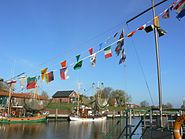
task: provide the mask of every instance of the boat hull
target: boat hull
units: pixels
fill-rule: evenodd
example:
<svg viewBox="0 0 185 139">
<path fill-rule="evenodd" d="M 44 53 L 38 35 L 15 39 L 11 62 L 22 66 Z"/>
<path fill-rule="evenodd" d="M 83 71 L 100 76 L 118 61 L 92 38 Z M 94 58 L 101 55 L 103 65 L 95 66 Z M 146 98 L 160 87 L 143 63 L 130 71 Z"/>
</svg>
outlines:
<svg viewBox="0 0 185 139">
<path fill-rule="evenodd" d="M 79 121 L 86 122 L 90 122 L 95 121 L 93 122 L 99 121 L 103 121 L 107 119 L 107 117 L 106 116 L 96 117 L 85 117 L 73 116 L 69 116 L 69 120 L 72 121 Z"/>
<path fill-rule="evenodd" d="M 0 123 L 33 123 L 42 122 L 46 122 L 47 120 L 47 116 L 37 116 L 33 117 L 24 117 L 20 118 L 22 117 L 17 118 L 11 117 L 4 117 L 0 119 Z"/>
</svg>

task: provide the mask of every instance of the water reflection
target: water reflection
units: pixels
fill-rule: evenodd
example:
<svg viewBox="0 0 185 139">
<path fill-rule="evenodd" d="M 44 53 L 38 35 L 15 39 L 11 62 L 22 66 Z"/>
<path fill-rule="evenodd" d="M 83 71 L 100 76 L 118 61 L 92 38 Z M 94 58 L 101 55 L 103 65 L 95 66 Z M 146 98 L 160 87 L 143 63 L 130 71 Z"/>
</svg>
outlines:
<svg viewBox="0 0 185 139">
<path fill-rule="evenodd" d="M 112 131 L 110 138 L 111 139 L 117 138 L 121 132 L 125 125 L 125 120 L 122 119 L 120 123 L 116 126 L 115 126 L 118 120 L 119 119 L 115 120 L 109 119 L 109 120 L 101 122 L 83 122 L 85 123 L 73 121 L 71 122 L 64 121 L 56 122 L 41 123 L 23 124 L 0 124 L 0 139 L 32 139 L 82 139 L 105 139 L 107 134 L 111 131 Z M 133 119 L 133 123 L 137 123 L 138 119 Z M 137 136 L 136 136 L 132 139 L 136 139 L 139 137 Z M 139 130 L 138 133 L 141 133 L 141 130 Z M 123 139 L 126 138 L 122 136 Z"/>
</svg>

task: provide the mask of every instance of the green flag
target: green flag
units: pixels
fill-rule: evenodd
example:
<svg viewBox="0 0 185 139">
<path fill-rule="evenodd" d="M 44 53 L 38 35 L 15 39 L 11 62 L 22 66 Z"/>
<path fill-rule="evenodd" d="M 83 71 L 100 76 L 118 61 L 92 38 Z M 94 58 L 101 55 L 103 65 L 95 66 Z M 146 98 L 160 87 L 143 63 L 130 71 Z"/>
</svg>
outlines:
<svg viewBox="0 0 185 139">
<path fill-rule="evenodd" d="M 78 62 L 77 62 L 73 68 L 75 69 L 73 70 L 77 70 L 81 68 L 82 66 L 83 61 L 82 60 Z"/>
<path fill-rule="evenodd" d="M 76 57 L 77 63 L 79 61 L 80 55 L 79 53 Z"/>
<path fill-rule="evenodd" d="M 28 77 L 27 80 L 27 89 L 29 89 L 36 88 L 36 84 L 37 80 L 36 77 Z"/>
</svg>

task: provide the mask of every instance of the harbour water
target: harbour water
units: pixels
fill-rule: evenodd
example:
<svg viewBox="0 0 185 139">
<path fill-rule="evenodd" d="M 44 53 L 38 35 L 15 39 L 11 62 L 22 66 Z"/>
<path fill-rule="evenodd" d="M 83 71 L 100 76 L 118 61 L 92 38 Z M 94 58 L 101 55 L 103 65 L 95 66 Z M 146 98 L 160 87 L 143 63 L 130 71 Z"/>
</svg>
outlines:
<svg viewBox="0 0 185 139">
<path fill-rule="evenodd" d="M 46 123 L 42 123 L 12 124 L 0 124 L 0 139 L 104 139 L 107 137 L 110 139 L 115 139 L 118 137 L 125 126 L 125 119 L 121 119 L 121 122 L 116 126 L 115 126 L 117 122 L 119 119 L 109 119 L 103 122 L 85 122 L 85 123 L 73 121 L 70 122 L 62 120 L 63 121 L 50 121 Z M 134 134 L 133 139 L 137 139 L 140 137 L 141 133 L 141 126 L 137 131 L 135 135 Z M 133 118 L 135 119 L 132 119 L 133 124 L 137 124 L 137 123 L 139 119 L 137 118 Z M 111 130 L 112 132 L 109 138 L 107 135 Z M 120 138 L 125 139 L 124 135 Z"/>
</svg>

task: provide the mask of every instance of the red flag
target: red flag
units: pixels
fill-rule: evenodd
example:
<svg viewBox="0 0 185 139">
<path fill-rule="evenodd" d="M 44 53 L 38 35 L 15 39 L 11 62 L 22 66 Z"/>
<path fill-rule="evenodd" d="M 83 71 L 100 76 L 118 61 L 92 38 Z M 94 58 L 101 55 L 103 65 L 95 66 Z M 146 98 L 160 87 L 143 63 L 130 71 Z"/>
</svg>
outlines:
<svg viewBox="0 0 185 139">
<path fill-rule="evenodd" d="M 36 77 L 28 77 L 27 80 L 27 89 L 29 89 L 36 88 L 36 84 L 37 80 Z"/>
<path fill-rule="evenodd" d="M 62 80 L 65 80 L 69 78 L 68 73 L 68 69 L 66 68 L 62 68 L 64 69 L 60 69 L 60 75 Z"/>
<path fill-rule="evenodd" d="M 89 48 L 89 52 L 91 56 L 93 53 L 93 48 Z"/>
<path fill-rule="evenodd" d="M 62 67 L 62 68 L 66 68 L 67 63 L 66 60 L 65 60 L 60 63 Z"/>
<path fill-rule="evenodd" d="M 140 27 L 136 29 L 138 30 L 143 30 L 146 26 L 146 24 L 145 24 Z"/>
<path fill-rule="evenodd" d="M 126 36 L 128 37 L 132 37 L 136 32 L 136 30 L 135 30 L 131 32 Z"/>
</svg>

